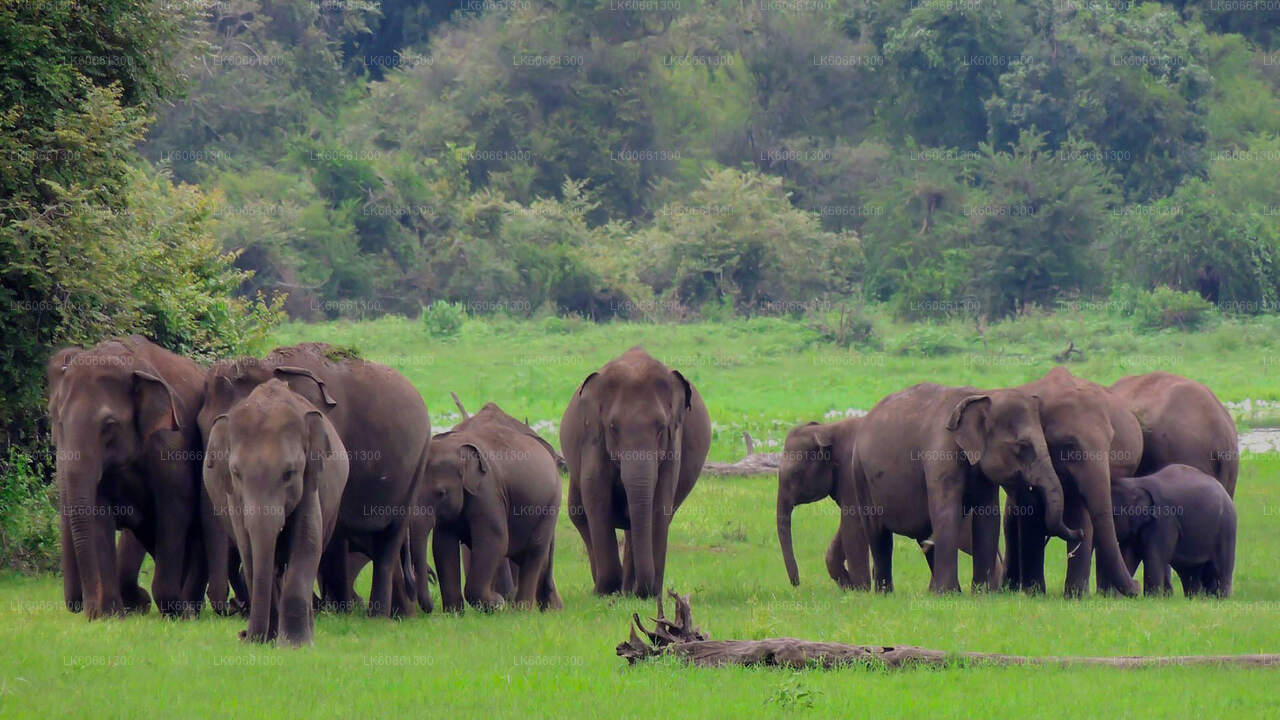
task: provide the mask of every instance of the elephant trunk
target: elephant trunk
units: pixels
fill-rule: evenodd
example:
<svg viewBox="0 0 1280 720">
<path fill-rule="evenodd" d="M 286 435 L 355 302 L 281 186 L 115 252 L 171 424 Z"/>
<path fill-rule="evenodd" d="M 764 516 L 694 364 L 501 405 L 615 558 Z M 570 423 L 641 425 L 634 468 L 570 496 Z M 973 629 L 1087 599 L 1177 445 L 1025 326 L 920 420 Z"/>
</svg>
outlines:
<svg viewBox="0 0 1280 720">
<path fill-rule="evenodd" d="M 82 453 L 58 451 L 55 471 L 59 489 L 61 510 L 67 521 L 62 527 L 70 529 L 70 537 L 62 537 L 63 544 L 71 543 L 80 582 L 83 608 L 88 619 L 96 619 L 112 609 L 104 607 L 105 600 L 110 594 L 106 584 L 114 579 L 108 569 L 100 566 L 100 558 L 108 553 L 114 554 L 114 549 L 97 547 L 106 540 L 100 524 L 109 521 L 101 512 L 97 499 L 97 490 L 101 475 L 101 463 L 95 460 L 84 459 Z M 64 574 L 71 569 L 64 568 Z"/>
<path fill-rule="evenodd" d="M 657 460 L 623 460 L 621 470 L 621 479 L 627 499 L 631 533 L 634 591 L 637 596 L 644 598 L 655 596 L 661 590 L 656 585 L 656 573 L 654 553 L 654 497 L 658 474 Z"/>
<path fill-rule="evenodd" d="M 777 531 L 784 562 L 789 579 L 793 586 L 798 586 L 800 582 L 797 563 L 794 554 L 792 538 L 792 513 L 794 509 L 794 503 L 790 502 L 780 490 L 778 496 L 776 514 Z"/>
<path fill-rule="evenodd" d="M 1105 465 L 1098 468 L 1083 482 L 1078 483 L 1093 525 L 1093 543 L 1098 555 L 1098 571 L 1100 575 L 1105 574 L 1112 588 L 1127 596 L 1135 596 L 1138 592 L 1138 587 L 1129 571 L 1119 547 L 1116 531 L 1111 492 L 1110 467 Z"/>
<path fill-rule="evenodd" d="M 1063 522 L 1064 498 L 1061 483 L 1049 460 L 1045 458 L 1036 463 L 1031 475 L 1030 484 L 1041 493 L 1045 508 L 1045 523 L 1048 532 L 1070 543 L 1076 543 L 1084 536 L 1080 529 L 1068 528 Z"/>
<path fill-rule="evenodd" d="M 272 616 L 276 612 L 275 599 L 275 566 L 276 544 L 283 518 L 278 520 L 273 516 L 265 516 L 260 508 L 245 508 L 253 514 L 252 522 L 247 522 L 252 566 L 250 579 L 251 587 L 250 616 L 246 639 L 255 642 L 268 642 L 272 637 Z"/>
</svg>

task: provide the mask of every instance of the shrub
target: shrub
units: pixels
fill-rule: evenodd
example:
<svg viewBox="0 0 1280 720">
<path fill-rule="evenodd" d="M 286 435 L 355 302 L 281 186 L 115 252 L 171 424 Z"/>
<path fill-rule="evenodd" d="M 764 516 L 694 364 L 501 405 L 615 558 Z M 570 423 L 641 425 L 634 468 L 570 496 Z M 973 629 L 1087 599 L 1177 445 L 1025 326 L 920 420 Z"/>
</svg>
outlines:
<svg viewBox="0 0 1280 720">
<path fill-rule="evenodd" d="M 466 317 L 465 309 L 460 305 L 438 300 L 424 310 L 422 315 L 424 324 L 430 336 L 438 338 L 453 337 L 459 334 Z"/>
<path fill-rule="evenodd" d="M 1133 314 L 1140 328 L 1149 329 L 1177 328 L 1184 331 L 1200 329 L 1212 317 L 1215 306 L 1194 292 L 1181 292 L 1162 285 L 1151 292 L 1138 295 Z"/>
<path fill-rule="evenodd" d="M 891 344 L 891 352 L 896 355 L 907 356 L 937 357 L 953 354 L 960 351 L 963 347 L 962 341 L 944 326 L 924 324 L 911 327 Z"/>
<path fill-rule="evenodd" d="M 44 477 L 52 473 L 52 463 L 15 445 L 8 447 L 8 456 L 0 459 L 0 560 L 12 570 L 29 573 L 55 570 L 59 564 L 59 532 L 55 487 L 44 482 Z"/>
</svg>

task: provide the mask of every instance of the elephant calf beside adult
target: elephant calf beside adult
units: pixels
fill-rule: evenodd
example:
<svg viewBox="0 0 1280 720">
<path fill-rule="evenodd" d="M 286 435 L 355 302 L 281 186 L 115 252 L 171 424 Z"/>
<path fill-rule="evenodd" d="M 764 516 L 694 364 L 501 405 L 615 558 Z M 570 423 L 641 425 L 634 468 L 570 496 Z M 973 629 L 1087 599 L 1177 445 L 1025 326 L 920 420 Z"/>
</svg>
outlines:
<svg viewBox="0 0 1280 720">
<path fill-rule="evenodd" d="M 993 590 L 999 585 L 997 566 L 999 527 L 998 488 L 1034 487 L 1044 498 L 1047 525 L 1053 533 L 1075 544 L 1082 533 L 1063 524 L 1063 493 L 1045 442 L 1036 401 L 1030 395 L 1014 389 L 982 390 L 922 383 L 885 397 L 869 412 L 858 428 L 851 481 L 838 488 L 841 513 L 840 535 L 847 556 L 857 553 L 860 527 L 870 544 L 876 588 L 891 592 L 893 533 L 933 542 L 930 589 L 936 592 L 958 592 L 957 559 L 965 513 L 972 515 L 974 588 Z"/>
<path fill-rule="evenodd" d="M 324 414 L 337 431 L 349 457 L 349 473 L 333 537 L 322 554 L 319 578 L 323 598 L 329 606 L 344 610 L 354 607 L 354 596 L 348 564 L 348 549 L 356 549 L 372 558 L 374 567 L 367 613 L 374 616 L 412 615 L 412 570 L 405 552 L 406 526 L 414 509 L 413 499 L 425 462 L 431 427 L 427 410 L 417 390 L 394 369 L 356 357 L 320 342 L 274 349 L 265 359 L 247 358 L 216 363 L 208 373 L 204 405 L 199 416 L 200 429 L 207 439 L 214 420 L 267 381 L 277 377 Z"/>
<path fill-rule="evenodd" d="M 669 530 L 673 515 L 695 485 L 710 446 L 710 417 L 697 389 L 682 375 L 635 346 L 588 376 L 571 398 L 560 425 L 561 448 L 570 473 L 568 511 L 587 548 L 596 594 L 609 594 L 624 591 L 648 598 L 659 593 L 663 584 Z M 616 529 L 625 530 L 625 560 L 619 564 Z"/>
<path fill-rule="evenodd" d="M 251 583 L 250 619 L 242 638 L 263 643 L 278 637 L 283 644 L 296 646 L 310 643 L 314 632 L 313 592 L 322 553 L 333 533 L 349 470 L 348 457 L 334 427 L 320 411 L 281 381 L 274 379 L 256 387 L 247 397 L 214 419 L 205 455 L 204 480 L 216 514 L 234 537 Z"/>
<path fill-rule="evenodd" d="M 516 606 L 558 610 L 562 605 L 553 578 L 554 535 L 560 507 L 561 483 L 552 448 L 524 424 L 502 411 L 496 404 L 488 403 L 475 415 L 433 438 L 420 492 L 435 516 L 433 547 L 444 610 L 460 612 L 464 595 L 461 587 L 460 544 L 471 548 L 464 598 L 476 609 L 489 610 L 504 605 L 504 599 L 492 589 L 496 575 L 510 560 L 517 568 Z"/>
</svg>

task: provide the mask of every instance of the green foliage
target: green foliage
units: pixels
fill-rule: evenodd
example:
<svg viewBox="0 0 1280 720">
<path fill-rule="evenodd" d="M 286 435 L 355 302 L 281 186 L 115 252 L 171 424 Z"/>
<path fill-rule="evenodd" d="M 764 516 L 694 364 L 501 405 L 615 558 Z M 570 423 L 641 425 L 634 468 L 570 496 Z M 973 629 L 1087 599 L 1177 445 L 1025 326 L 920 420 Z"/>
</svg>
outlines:
<svg viewBox="0 0 1280 720">
<path fill-rule="evenodd" d="M 437 300 L 428 307 L 422 309 L 422 323 L 427 329 L 427 334 L 436 338 L 442 338 L 453 337 L 462 331 L 462 326 L 467 320 L 467 313 L 466 308 L 443 300 Z"/>
<path fill-rule="evenodd" d="M 1131 295 L 1133 303 L 1132 314 L 1140 327 L 1146 329 L 1156 329 L 1175 328 L 1185 331 L 1200 330 L 1215 313 L 1215 307 L 1195 292 L 1181 292 L 1162 285 L 1149 292 L 1141 292 Z"/>
<path fill-rule="evenodd" d="M 32 452 L 10 444 L 7 448 L 8 456 L 0 459 L 0 560 L 11 570 L 24 573 L 46 572 L 56 569 L 59 563 L 59 534 L 56 489 L 45 481 L 53 470 L 49 454 Z"/>
<path fill-rule="evenodd" d="M 818 694 L 808 688 L 799 673 L 794 673 L 777 687 L 772 695 L 765 702 L 766 706 L 772 704 L 788 712 L 813 708 Z"/>
</svg>

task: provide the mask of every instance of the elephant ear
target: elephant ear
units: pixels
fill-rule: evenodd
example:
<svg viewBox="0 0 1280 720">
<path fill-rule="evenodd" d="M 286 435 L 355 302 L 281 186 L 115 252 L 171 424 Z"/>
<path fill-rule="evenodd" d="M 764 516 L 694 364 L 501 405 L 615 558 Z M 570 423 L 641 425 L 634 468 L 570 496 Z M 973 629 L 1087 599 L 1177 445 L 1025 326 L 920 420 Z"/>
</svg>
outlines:
<svg viewBox="0 0 1280 720">
<path fill-rule="evenodd" d="M 834 428 L 828 427 L 824 427 L 814 432 L 813 439 L 815 447 L 819 454 L 819 456 L 831 460 L 831 452 L 834 445 L 835 433 Z"/>
<path fill-rule="evenodd" d="M 305 368 L 293 366 L 280 366 L 275 368 L 274 373 L 279 375 L 280 374 L 300 376 L 309 378 L 317 385 L 325 405 L 330 407 L 334 406 L 338 403 L 328 392 L 325 382 L 312 371 Z"/>
<path fill-rule="evenodd" d="M 489 471 L 489 465 L 479 447 L 473 443 L 465 443 L 460 446 L 462 457 L 463 488 L 465 492 L 472 495 L 477 495 L 480 489 L 480 484 Z"/>
<path fill-rule="evenodd" d="M 682 397 L 684 411 L 691 409 L 693 390 L 691 385 L 685 377 L 677 370 L 672 370 L 673 375 L 677 381 L 677 395 Z"/>
<path fill-rule="evenodd" d="M 184 414 L 181 401 L 172 387 L 162 376 L 149 370 L 133 370 L 133 386 L 139 435 L 144 439 L 153 433 L 164 430 L 182 430 L 181 418 Z"/>
<path fill-rule="evenodd" d="M 593 372 L 588 375 L 580 385 L 577 391 L 577 395 L 581 396 L 584 392 L 590 382 L 600 374 L 597 372 Z"/>
<path fill-rule="evenodd" d="M 229 456 L 229 448 L 227 442 L 229 421 L 227 414 L 221 414 L 214 419 L 206 446 L 203 467 L 203 480 L 206 490 L 211 498 L 225 497 L 231 492 L 228 468 Z"/>
<path fill-rule="evenodd" d="M 987 425 L 987 415 L 991 405 L 990 396 L 978 394 L 965 397 L 954 406 L 946 426 L 947 430 L 951 432 L 956 442 L 971 465 L 977 465 L 985 449 Z"/>
<path fill-rule="evenodd" d="M 307 442 L 306 464 L 304 474 L 304 493 L 310 493 L 316 490 L 327 465 L 332 461 L 333 450 L 326 427 L 326 421 L 323 415 L 317 410 L 308 410 L 305 416 L 305 423 Z"/>
<path fill-rule="evenodd" d="M 51 415 L 57 406 L 57 399 L 61 396 L 57 391 L 61 379 L 75 357 L 83 351 L 80 347 L 67 347 L 59 350 L 52 354 L 47 362 L 46 371 L 47 388 L 49 397 L 49 408 Z"/>
</svg>

